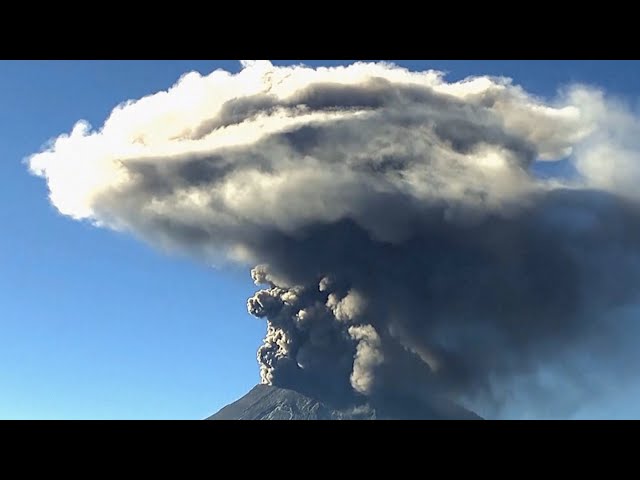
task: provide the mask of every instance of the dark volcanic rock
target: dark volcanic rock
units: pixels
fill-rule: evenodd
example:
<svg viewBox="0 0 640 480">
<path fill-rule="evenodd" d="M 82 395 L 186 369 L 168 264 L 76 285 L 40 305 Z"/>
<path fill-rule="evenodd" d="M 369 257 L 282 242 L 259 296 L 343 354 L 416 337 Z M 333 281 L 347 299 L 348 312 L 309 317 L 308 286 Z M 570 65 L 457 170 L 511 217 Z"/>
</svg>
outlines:
<svg viewBox="0 0 640 480">
<path fill-rule="evenodd" d="M 350 406 L 333 406 L 292 390 L 261 384 L 256 386 L 242 398 L 228 405 L 207 419 L 212 420 L 357 420 L 390 419 L 480 419 L 482 418 L 450 401 L 439 399 L 432 399 L 428 401 L 419 401 L 388 397 Z"/>
</svg>

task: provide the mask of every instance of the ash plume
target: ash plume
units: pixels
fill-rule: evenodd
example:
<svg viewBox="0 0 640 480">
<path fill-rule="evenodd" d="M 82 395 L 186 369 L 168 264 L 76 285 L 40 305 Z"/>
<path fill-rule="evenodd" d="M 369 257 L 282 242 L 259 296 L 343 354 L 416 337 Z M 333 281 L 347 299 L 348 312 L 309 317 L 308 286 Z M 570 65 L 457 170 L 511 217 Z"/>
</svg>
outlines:
<svg viewBox="0 0 640 480">
<path fill-rule="evenodd" d="M 277 67 L 266 61 L 246 62 L 236 75 L 220 69 L 206 76 L 194 72 L 184 75 L 170 90 L 118 105 L 98 131 L 82 121 L 27 160 L 31 172 L 47 180 L 52 204 L 64 215 L 134 235 L 159 248 L 193 255 L 208 262 L 238 262 L 255 266 L 250 275 L 263 288 L 247 301 L 250 314 L 266 320 L 267 334 L 257 354 L 262 382 L 337 397 L 386 395 L 390 392 L 419 396 L 434 390 L 496 412 L 503 411 L 515 388 L 536 399 L 539 416 L 574 415 L 558 403 L 556 388 L 573 389 L 576 406 L 602 393 L 601 378 L 614 385 L 633 377 L 637 329 L 629 312 L 637 306 L 640 287 L 639 123 L 632 111 L 594 87 L 569 85 L 552 100 L 533 97 L 509 79 L 481 76 L 449 84 L 439 71 L 414 72 L 386 63 L 361 63 L 335 68 Z M 578 173 L 571 179 L 542 179 L 531 173 L 534 163 L 568 161 Z"/>
</svg>

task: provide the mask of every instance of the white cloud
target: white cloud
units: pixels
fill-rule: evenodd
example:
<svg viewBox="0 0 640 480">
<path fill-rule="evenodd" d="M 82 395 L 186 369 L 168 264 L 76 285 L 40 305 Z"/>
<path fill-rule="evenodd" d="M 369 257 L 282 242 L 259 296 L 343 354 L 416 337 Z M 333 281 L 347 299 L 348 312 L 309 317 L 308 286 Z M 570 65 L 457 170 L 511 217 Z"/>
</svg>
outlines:
<svg viewBox="0 0 640 480">
<path fill-rule="evenodd" d="M 52 203 L 65 215 L 135 232 L 153 243 L 182 248 L 186 229 L 208 251 L 226 251 L 232 258 L 252 257 L 242 238 L 261 229 L 276 228 L 290 233 L 316 221 L 329 222 L 348 217 L 354 219 L 380 239 L 393 240 L 401 237 L 404 226 L 391 215 L 371 216 L 368 211 L 372 198 L 401 194 L 416 202 L 448 201 L 454 210 L 482 202 L 483 209 L 498 210 L 539 188 L 548 188 L 525 174 L 531 160 L 560 158 L 576 148 L 576 164 L 590 185 L 635 195 L 637 142 L 624 141 L 636 138 L 637 119 L 618 108 L 612 111 L 600 92 L 577 86 L 555 104 L 541 102 L 505 78 L 479 77 L 448 84 L 440 71 L 413 72 L 386 63 L 358 63 L 348 66 L 311 68 L 303 66 L 276 67 L 265 61 L 242 61 L 243 69 L 235 75 L 220 69 L 206 76 L 188 72 L 171 89 L 118 105 L 101 128 L 94 130 L 80 121 L 69 135 L 61 135 L 47 149 L 29 158 L 30 171 L 47 179 Z M 606 132 L 625 131 L 622 140 Z"/>
</svg>

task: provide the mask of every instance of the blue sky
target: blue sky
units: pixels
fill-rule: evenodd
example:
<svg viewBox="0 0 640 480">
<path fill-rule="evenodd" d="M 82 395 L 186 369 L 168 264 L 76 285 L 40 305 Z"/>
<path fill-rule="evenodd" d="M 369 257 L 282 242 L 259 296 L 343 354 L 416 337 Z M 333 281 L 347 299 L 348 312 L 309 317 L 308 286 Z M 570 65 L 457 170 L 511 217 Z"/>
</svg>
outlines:
<svg viewBox="0 0 640 480">
<path fill-rule="evenodd" d="M 182 258 L 165 256 L 129 237 L 64 218 L 48 203 L 45 182 L 29 175 L 22 159 L 40 149 L 47 140 L 71 129 L 75 122 L 82 118 L 99 127 L 116 104 L 170 87 L 184 72 L 195 70 L 205 74 L 217 68 L 239 70 L 237 61 L 0 61 L 0 172 L 3 181 L 0 202 L 0 298 L 0 418 L 121 418 L 196 419 L 205 417 L 251 388 L 259 379 L 255 353 L 264 332 L 264 324 L 246 314 L 246 299 L 255 289 L 247 271 L 236 269 L 215 270 Z M 640 62 L 486 61 L 408 61 L 396 63 L 416 69 L 433 68 L 449 72 L 453 80 L 473 74 L 508 75 L 532 93 L 551 97 L 559 86 L 573 82 L 593 83 L 636 104 L 640 89 Z M 313 65 L 343 64 L 351 62 L 307 61 Z"/>
</svg>

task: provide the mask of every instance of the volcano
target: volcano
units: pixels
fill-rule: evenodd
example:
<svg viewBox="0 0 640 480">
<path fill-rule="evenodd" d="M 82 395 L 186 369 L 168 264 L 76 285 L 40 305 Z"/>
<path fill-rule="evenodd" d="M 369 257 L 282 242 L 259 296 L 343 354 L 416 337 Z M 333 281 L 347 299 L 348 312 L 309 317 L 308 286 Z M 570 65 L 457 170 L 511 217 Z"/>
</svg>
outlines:
<svg viewBox="0 0 640 480">
<path fill-rule="evenodd" d="M 481 417 L 449 400 L 435 397 L 420 400 L 386 396 L 346 405 L 323 401 L 293 390 L 263 384 L 259 384 L 238 400 L 226 406 L 207 419 L 210 420 L 390 420 L 394 419 L 447 420 L 481 420 Z"/>
</svg>

